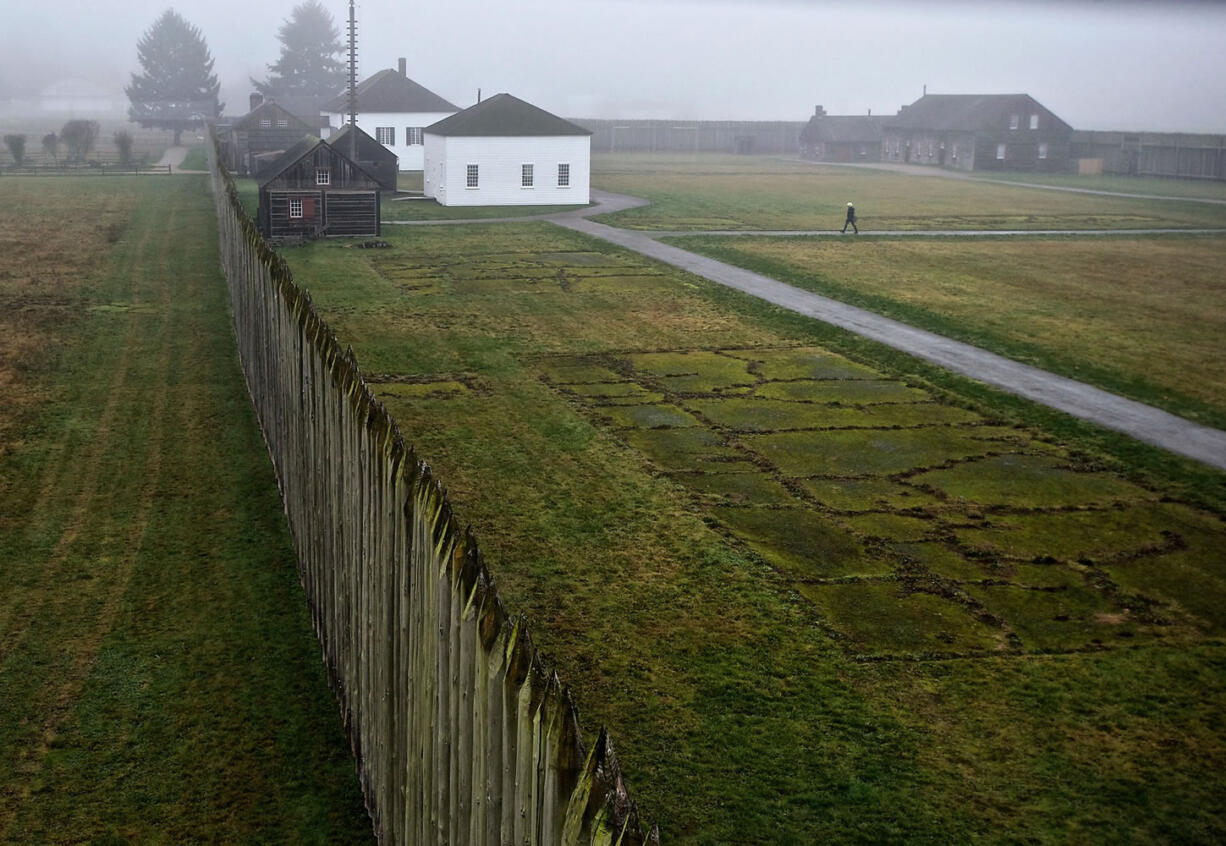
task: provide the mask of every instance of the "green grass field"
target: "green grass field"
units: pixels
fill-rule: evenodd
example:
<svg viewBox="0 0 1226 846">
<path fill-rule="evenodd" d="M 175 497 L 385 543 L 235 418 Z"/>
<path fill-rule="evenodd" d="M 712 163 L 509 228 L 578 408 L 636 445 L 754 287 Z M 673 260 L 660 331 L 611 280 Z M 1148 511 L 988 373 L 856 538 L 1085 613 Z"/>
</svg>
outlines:
<svg viewBox="0 0 1226 846">
<path fill-rule="evenodd" d="M 1221 268 L 1226 242 L 1223 236 L 1017 240 L 873 240 L 793 238 L 683 238 L 674 244 L 870 310 L 965 341 L 1219 428 L 1226 428 L 1226 379 L 1217 365 L 1226 350 L 1226 291 Z"/>
<path fill-rule="evenodd" d="M 828 230 L 842 227 L 846 203 L 855 202 L 862 230 L 979 229 L 1112 229 L 1226 226 L 1226 206 L 1175 201 L 1116 198 L 1060 192 L 1048 192 L 991 182 L 907 175 L 884 170 L 819 165 L 764 157 L 710 156 L 599 155 L 593 157 L 593 186 L 649 199 L 652 205 L 603 216 L 601 221 L 630 229 L 693 231 L 716 230 Z"/>
<path fill-rule="evenodd" d="M 1206 199 L 1226 201 L 1226 182 L 1220 181 L 1149 177 L 1136 177 L 1105 175 L 1055 174 L 1004 173 L 998 175 L 977 177 L 1006 183 L 1044 185 L 1121 193 Z"/>
<path fill-rule="evenodd" d="M 1221 544 L 1226 538 L 1226 476 L 1011 398 L 856 338 L 544 223 L 388 231 L 389 250 L 367 251 L 332 241 L 286 251 L 288 260 L 412 441 L 445 481 L 462 522 L 472 522 L 509 607 L 536 620 L 538 640 L 574 691 L 586 729 L 610 725 L 632 790 L 670 843 L 1214 840 L 1226 835 L 1221 771 L 1226 749 L 1218 715 L 1226 704 Z"/>
<path fill-rule="evenodd" d="M 205 177 L 6 179 L 0 182 L 0 392 L 0 748 L 0 843 L 370 842 L 371 835 L 337 709 L 328 688 L 298 580 L 272 472 L 235 360 L 224 285 L 217 269 L 215 216 Z"/>
</svg>

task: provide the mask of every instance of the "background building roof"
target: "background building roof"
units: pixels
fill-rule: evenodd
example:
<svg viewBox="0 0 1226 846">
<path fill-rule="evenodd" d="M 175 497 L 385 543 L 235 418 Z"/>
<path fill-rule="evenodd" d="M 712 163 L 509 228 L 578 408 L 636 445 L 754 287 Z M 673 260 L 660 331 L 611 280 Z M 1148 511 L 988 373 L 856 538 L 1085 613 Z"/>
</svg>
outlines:
<svg viewBox="0 0 1226 846">
<path fill-rule="evenodd" d="M 458 111 L 458 107 L 403 75 L 397 69 L 386 69 L 375 74 L 356 86 L 358 113 L 421 113 Z M 320 107 L 323 112 L 345 114 L 349 109 L 347 90 L 326 102 Z"/>
<path fill-rule="evenodd" d="M 591 136 L 593 132 L 506 93 L 500 93 L 426 128 L 424 132 L 442 136 L 480 136 L 484 137 L 547 136 Z"/>
<path fill-rule="evenodd" d="M 898 114 L 888 120 L 887 126 L 909 129 L 927 129 L 949 131 L 984 131 L 999 128 L 1001 122 L 1011 114 L 1026 115 L 1040 109 L 1055 116 L 1027 94 L 1004 94 L 998 95 L 964 94 L 952 95 L 930 94 L 922 97 L 911 105 L 903 107 Z M 1062 127 L 1071 131 L 1071 127 L 1056 117 Z"/>
</svg>

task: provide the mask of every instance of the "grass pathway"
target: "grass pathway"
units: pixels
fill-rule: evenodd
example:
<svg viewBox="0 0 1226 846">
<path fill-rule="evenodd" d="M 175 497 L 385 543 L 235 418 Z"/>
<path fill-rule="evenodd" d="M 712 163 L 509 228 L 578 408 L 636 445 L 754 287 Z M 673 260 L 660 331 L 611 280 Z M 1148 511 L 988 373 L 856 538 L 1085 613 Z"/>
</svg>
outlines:
<svg viewBox="0 0 1226 846">
<path fill-rule="evenodd" d="M 40 375 L 55 397 L 0 462 L 5 487 L 29 500 L 9 503 L 0 514 L 0 567 L 6 575 L 0 618 L 0 842 L 364 842 L 371 838 L 351 760 L 326 683 L 288 544 L 273 476 L 234 359 L 224 289 L 216 264 L 213 212 L 205 178 L 107 181 L 78 186 L 79 191 L 134 190 L 139 200 L 98 277 L 83 286 L 57 362 Z"/>
</svg>

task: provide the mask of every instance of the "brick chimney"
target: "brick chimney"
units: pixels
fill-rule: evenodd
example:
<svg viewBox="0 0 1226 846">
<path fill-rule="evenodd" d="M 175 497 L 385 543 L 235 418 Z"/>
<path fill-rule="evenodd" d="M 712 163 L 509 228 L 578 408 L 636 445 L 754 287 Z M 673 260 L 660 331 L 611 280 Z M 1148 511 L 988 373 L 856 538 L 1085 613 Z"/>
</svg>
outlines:
<svg viewBox="0 0 1226 846">
<path fill-rule="evenodd" d="M 399 74 L 403 77 L 407 78 L 407 59 L 402 57 L 398 59 L 398 68 Z"/>
<path fill-rule="evenodd" d="M 264 103 L 264 99 L 263 95 L 257 92 L 250 93 L 249 102 L 249 111 L 253 111 Z"/>
<path fill-rule="evenodd" d="M 819 117 L 826 116 L 826 111 L 822 105 L 815 106 L 815 111 L 814 116 Z"/>
</svg>

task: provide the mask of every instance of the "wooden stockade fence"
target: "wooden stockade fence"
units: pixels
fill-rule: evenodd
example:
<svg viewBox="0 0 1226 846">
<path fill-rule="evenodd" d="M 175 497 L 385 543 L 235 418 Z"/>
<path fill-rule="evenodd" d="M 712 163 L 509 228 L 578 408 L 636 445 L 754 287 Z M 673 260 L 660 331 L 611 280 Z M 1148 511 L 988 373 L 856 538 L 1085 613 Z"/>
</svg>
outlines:
<svg viewBox="0 0 1226 846">
<path fill-rule="evenodd" d="M 215 137 L 210 150 L 210 169 L 218 213 L 222 261 L 230 291 L 236 335 L 245 377 L 274 463 L 311 613 L 354 755 L 377 839 L 389 844 L 658 844 L 657 830 L 644 834 L 606 730 L 586 749 L 571 696 L 534 648 L 523 618 L 507 615 L 471 534 L 460 530 L 441 485 L 409 446 L 363 379 L 351 350 L 344 349 L 241 207 L 233 181 L 219 161 Z"/>
</svg>

